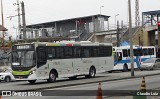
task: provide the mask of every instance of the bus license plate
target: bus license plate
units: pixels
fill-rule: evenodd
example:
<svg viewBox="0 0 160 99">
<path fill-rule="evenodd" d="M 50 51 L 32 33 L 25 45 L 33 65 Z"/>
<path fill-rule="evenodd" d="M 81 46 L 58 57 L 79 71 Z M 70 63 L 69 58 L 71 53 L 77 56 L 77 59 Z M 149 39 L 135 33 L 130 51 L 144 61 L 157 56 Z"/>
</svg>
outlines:
<svg viewBox="0 0 160 99">
<path fill-rule="evenodd" d="M 19 79 L 23 79 L 23 77 L 19 77 Z"/>
</svg>

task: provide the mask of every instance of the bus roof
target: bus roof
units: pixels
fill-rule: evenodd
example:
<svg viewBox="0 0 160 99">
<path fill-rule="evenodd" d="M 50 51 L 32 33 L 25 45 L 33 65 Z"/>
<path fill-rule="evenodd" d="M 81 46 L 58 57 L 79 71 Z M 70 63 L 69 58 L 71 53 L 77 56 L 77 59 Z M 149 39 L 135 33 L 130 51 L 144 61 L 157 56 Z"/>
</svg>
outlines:
<svg viewBox="0 0 160 99">
<path fill-rule="evenodd" d="M 145 46 L 133 45 L 133 49 L 136 49 L 141 48 L 139 49 L 143 48 L 141 49 L 146 48 L 155 48 L 155 46 Z M 130 49 L 130 46 L 121 46 L 119 47 L 113 47 L 115 51 L 116 50 L 129 49 Z"/>
<path fill-rule="evenodd" d="M 62 41 L 58 42 L 39 42 L 25 43 L 17 44 L 15 45 L 20 45 L 25 44 L 23 45 L 31 44 L 35 44 L 39 46 L 105 46 L 109 45 L 112 46 L 112 43 L 101 43 L 97 42 L 83 41 L 78 42 L 72 41 Z"/>
</svg>

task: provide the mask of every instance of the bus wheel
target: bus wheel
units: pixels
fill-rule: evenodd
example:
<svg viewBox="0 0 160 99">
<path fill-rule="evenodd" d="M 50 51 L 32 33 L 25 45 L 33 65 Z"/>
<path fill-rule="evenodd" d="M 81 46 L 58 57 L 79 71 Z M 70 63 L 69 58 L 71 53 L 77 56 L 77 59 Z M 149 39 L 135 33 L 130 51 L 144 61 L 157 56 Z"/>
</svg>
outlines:
<svg viewBox="0 0 160 99">
<path fill-rule="evenodd" d="M 51 71 L 49 75 L 49 79 L 47 79 L 47 82 L 52 83 L 50 82 L 55 82 L 56 80 L 56 76 L 57 78 L 56 73 L 55 71 Z"/>
<path fill-rule="evenodd" d="M 86 78 L 91 78 L 95 77 L 96 71 L 97 70 L 93 67 L 91 67 L 89 71 L 89 75 L 85 75 Z"/>
<path fill-rule="evenodd" d="M 127 64 L 124 64 L 123 68 L 123 72 L 127 72 L 128 71 L 128 67 Z"/>
<path fill-rule="evenodd" d="M 27 81 L 31 84 L 33 84 L 37 81 L 35 80 L 29 80 Z"/>
</svg>

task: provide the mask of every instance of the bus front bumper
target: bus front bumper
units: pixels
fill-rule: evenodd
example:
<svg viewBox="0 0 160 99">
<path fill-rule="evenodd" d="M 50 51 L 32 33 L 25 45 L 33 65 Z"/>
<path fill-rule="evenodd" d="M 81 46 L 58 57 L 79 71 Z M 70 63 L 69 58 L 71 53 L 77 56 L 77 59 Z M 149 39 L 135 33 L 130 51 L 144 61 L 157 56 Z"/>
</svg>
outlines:
<svg viewBox="0 0 160 99">
<path fill-rule="evenodd" d="M 20 75 L 22 76 L 18 75 L 20 76 L 14 76 L 16 80 L 36 80 L 37 78 L 36 74 L 34 73 L 28 76 Z"/>
</svg>

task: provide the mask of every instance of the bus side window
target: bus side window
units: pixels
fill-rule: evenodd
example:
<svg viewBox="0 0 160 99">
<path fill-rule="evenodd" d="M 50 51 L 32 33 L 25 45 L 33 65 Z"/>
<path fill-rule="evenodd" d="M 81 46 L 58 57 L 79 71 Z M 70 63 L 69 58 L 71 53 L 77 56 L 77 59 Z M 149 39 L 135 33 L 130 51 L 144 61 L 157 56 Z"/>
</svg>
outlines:
<svg viewBox="0 0 160 99">
<path fill-rule="evenodd" d="M 82 53 L 82 58 L 88 58 L 90 54 L 89 53 L 89 47 L 84 47 Z"/>
<path fill-rule="evenodd" d="M 144 56 L 148 55 L 148 49 L 146 48 L 143 49 L 143 54 Z"/>
<path fill-rule="evenodd" d="M 62 47 L 56 47 L 56 55 L 57 59 L 63 59 L 64 57 L 64 48 Z"/>
<path fill-rule="evenodd" d="M 104 57 L 105 55 L 103 48 L 103 46 L 100 46 L 99 49 L 99 57 Z"/>
<path fill-rule="evenodd" d="M 126 49 L 121 50 L 123 51 L 123 57 L 128 57 L 129 55 L 128 54 L 128 50 Z"/>
<path fill-rule="evenodd" d="M 86 58 L 89 57 L 89 50 L 87 49 L 85 49 L 84 52 Z"/>
<path fill-rule="evenodd" d="M 38 61 L 42 63 L 42 62 L 46 62 L 46 53 L 43 51 L 39 51 L 38 54 Z"/>
<path fill-rule="evenodd" d="M 73 51 L 72 47 L 65 47 L 64 50 L 65 54 L 65 58 L 73 58 Z"/>
<path fill-rule="evenodd" d="M 94 57 L 98 57 L 99 53 L 99 51 L 98 47 L 94 46 L 96 47 L 93 47 L 93 55 Z"/>
<path fill-rule="evenodd" d="M 154 55 L 154 49 L 152 48 L 148 48 L 148 55 Z"/>
<path fill-rule="evenodd" d="M 79 47 L 75 47 L 73 48 L 74 50 L 74 57 L 77 58 L 81 58 L 81 48 Z"/>
<path fill-rule="evenodd" d="M 52 59 L 56 57 L 55 54 L 55 48 L 53 47 L 49 47 L 47 48 L 48 52 L 48 59 Z"/>
</svg>

